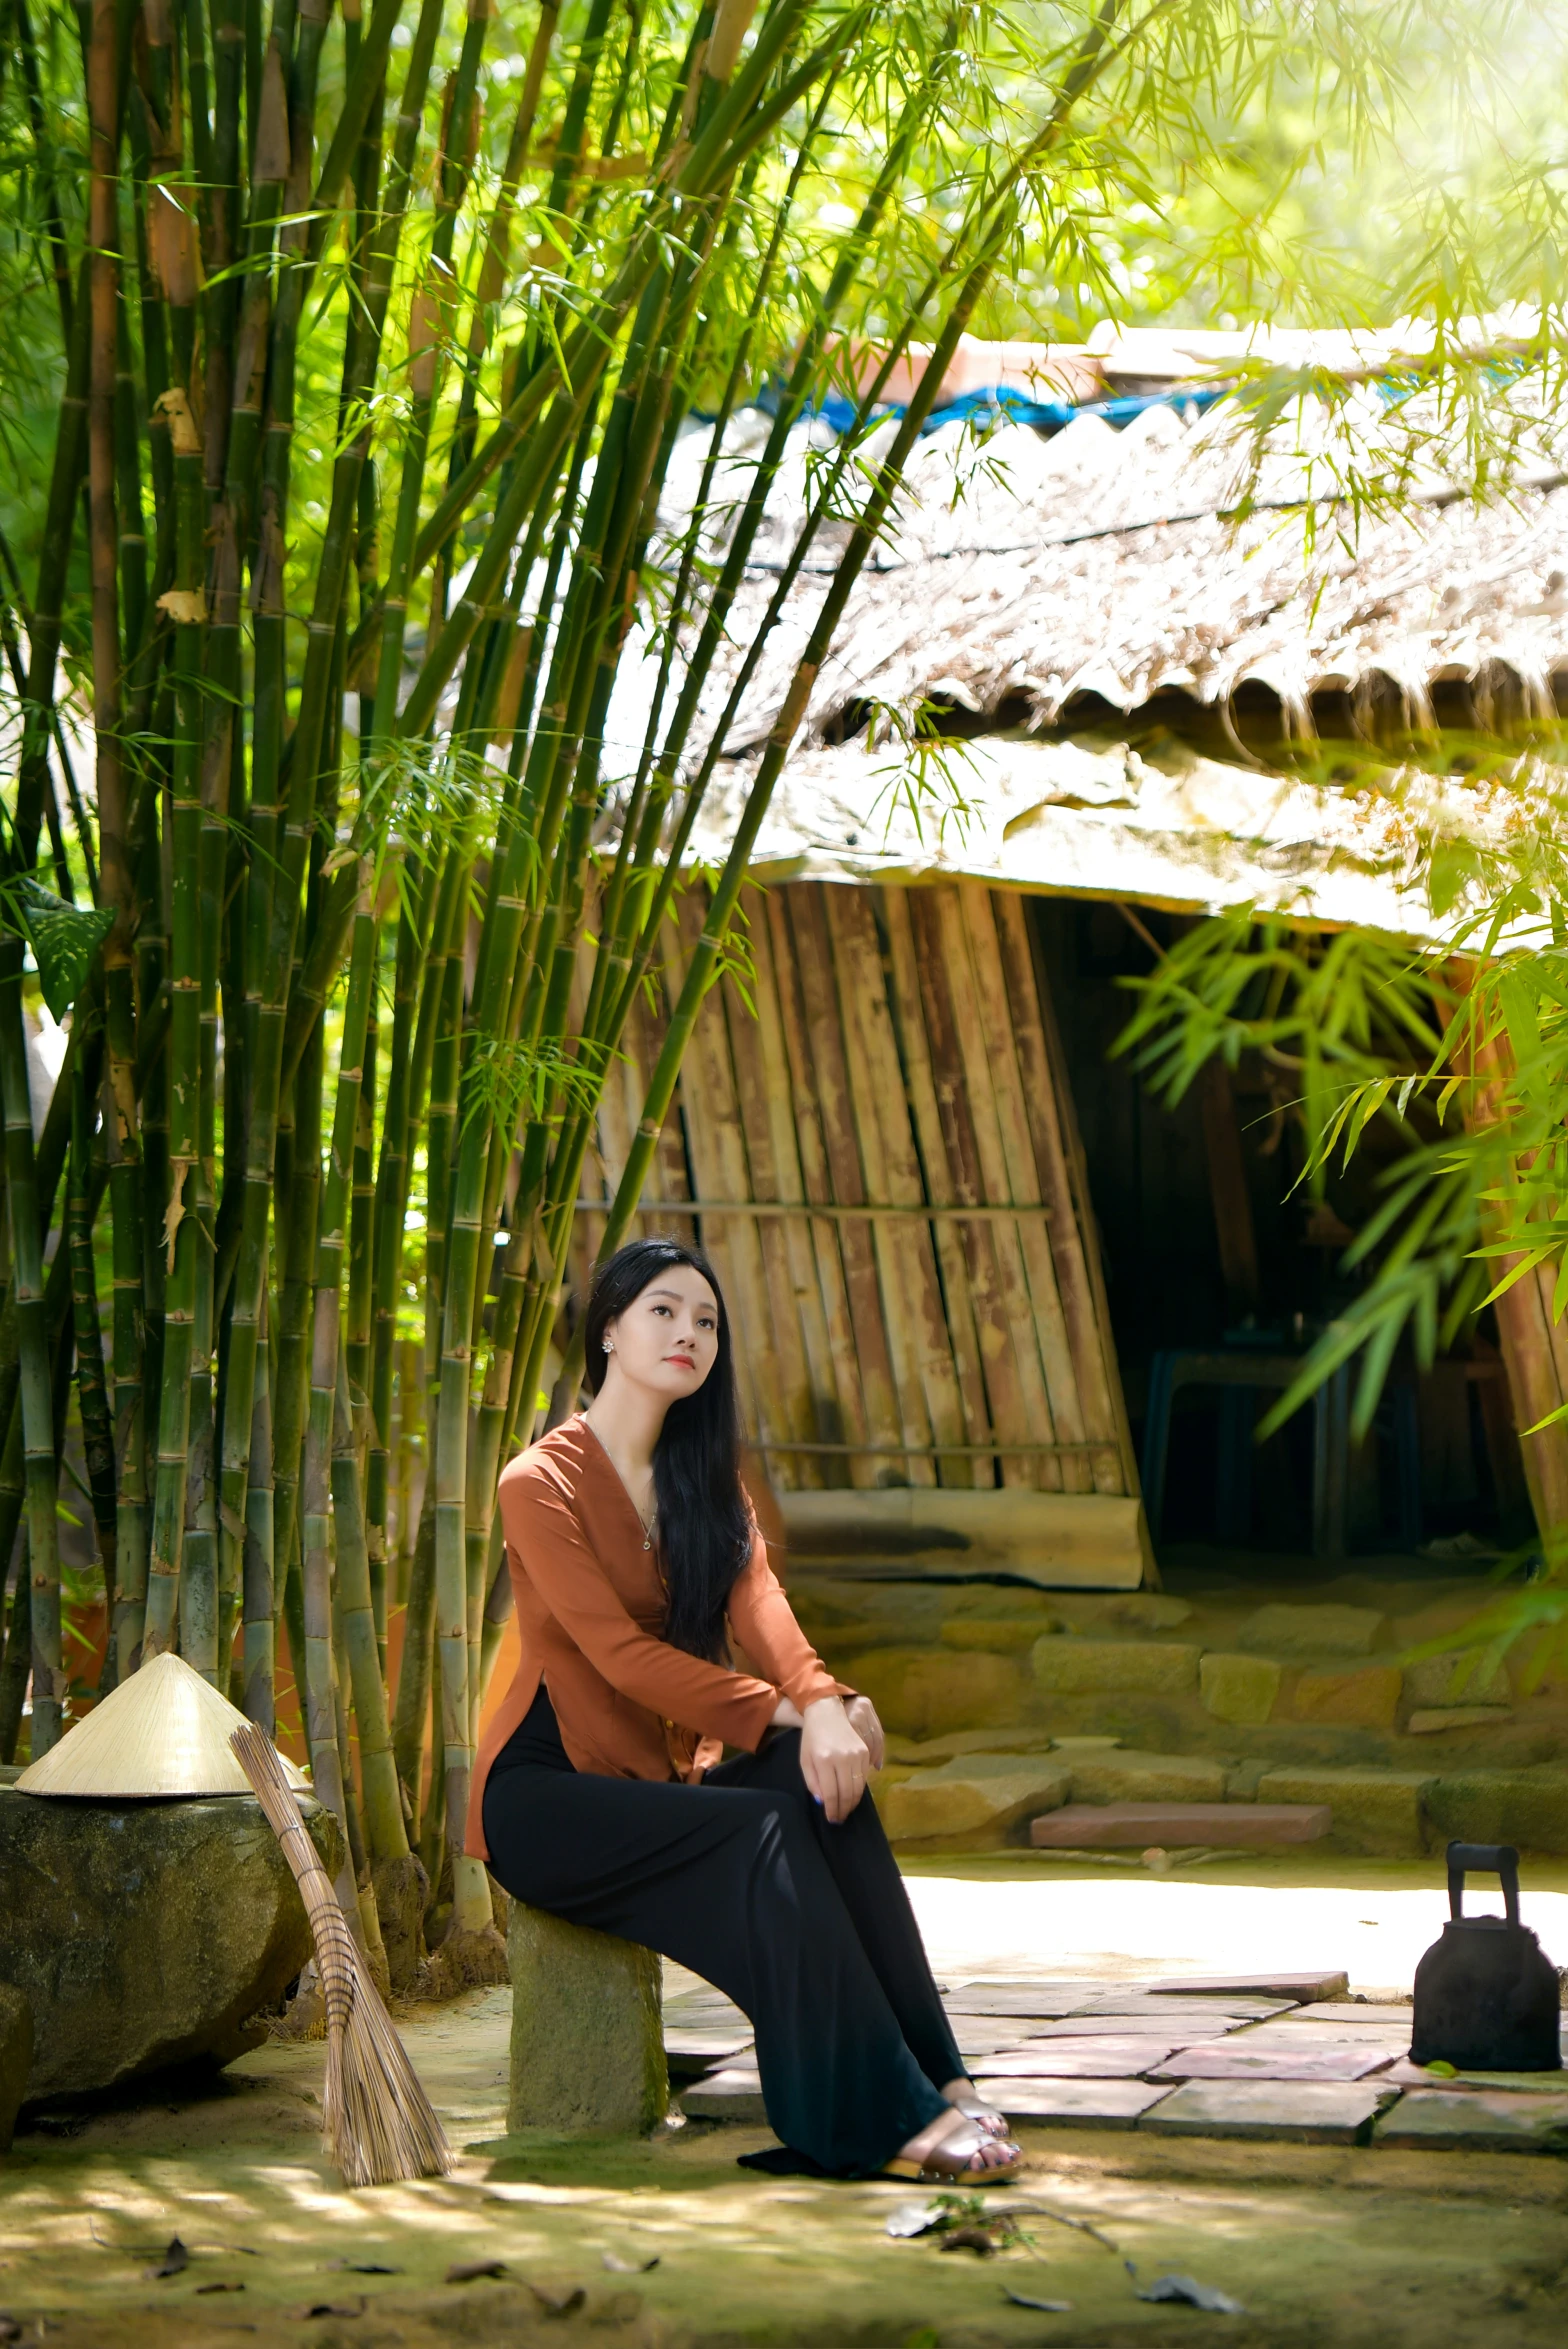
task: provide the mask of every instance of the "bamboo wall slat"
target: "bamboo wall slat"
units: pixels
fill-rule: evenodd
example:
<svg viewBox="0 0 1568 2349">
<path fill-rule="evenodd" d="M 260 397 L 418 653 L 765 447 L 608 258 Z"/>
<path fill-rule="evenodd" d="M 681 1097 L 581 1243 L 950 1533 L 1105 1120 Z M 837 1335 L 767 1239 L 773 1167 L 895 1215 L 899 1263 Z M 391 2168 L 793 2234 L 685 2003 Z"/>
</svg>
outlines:
<svg viewBox="0 0 1568 2349">
<path fill-rule="evenodd" d="M 907 1100 L 890 1022 L 872 908 L 866 893 L 821 885 L 832 943 L 850 1082 L 850 1099 L 869 1198 L 898 1205 L 920 1201 L 922 1181 L 910 1131 Z M 871 1226 L 903 1422 L 903 1440 L 922 1446 L 965 1441 L 944 1310 L 931 1253 L 929 1227 L 908 1219 Z M 910 1481 L 937 1481 L 937 1463 L 921 1460 L 922 1475 Z"/>
<path fill-rule="evenodd" d="M 916 1143 L 932 1191 L 943 1199 L 971 1203 L 962 1169 L 952 1163 L 947 1147 L 928 1037 L 921 1009 L 918 960 L 907 890 L 888 890 L 882 896 L 889 941 L 889 980 Z M 988 1443 L 993 1435 L 982 1352 L 991 1326 L 984 1314 L 977 1323 L 971 1269 L 976 1239 L 984 1250 L 989 1245 L 980 1227 L 943 1221 L 934 1225 L 946 1318 L 969 1443 Z M 986 1485 L 994 1481 L 989 1462 L 949 1458 L 941 1464 L 942 1482 L 962 1486 Z"/>
<path fill-rule="evenodd" d="M 794 934 L 794 968 L 803 1020 L 792 1054 L 798 1090 L 813 1097 L 823 1146 L 826 1187 L 821 1196 L 845 1204 L 862 1204 L 868 1200 L 849 1104 L 850 1082 L 833 978 L 831 953 L 820 889 L 807 884 L 787 892 Z M 864 1399 L 865 1438 L 881 1447 L 913 1440 L 902 1422 L 869 1225 L 843 1223 L 835 1231 L 850 1315 L 851 1345 Z M 913 1481 L 930 1482 L 930 1465 Z"/>
<path fill-rule="evenodd" d="M 750 1197 L 801 1200 L 803 1194 L 764 898 L 752 891 L 745 902 L 753 970 L 751 1011 L 736 988 L 726 989 L 722 998 L 750 1173 Z M 816 1399 L 832 1376 L 831 1353 L 808 1236 L 802 1220 L 779 1218 L 760 1221 L 755 1227 L 761 1248 L 782 1378 L 781 1400 L 790 1437 L 831 1441 L 835 1430 L 820 1423 Z M 818 1487 L 823 1481 L 821 1456 L 804 1453 L 793 1455 L 800 1487 Z"/>
<path fill-rule="evenodd" d="M 745 989 L 726 979 L 700 1013 L 635 1228 L 693 1234 L 712 1257 L 733 1315 L 743 1407 L 774 1484 L 786 1489 L 903 1484 L 1135 1495 L 1136 1477 L 1105 1306 L 1073 1109 L 1023 900 L 973 884 L 878 890 L 802 882 L 747 897 L 752 972 Z M 607 1197 L 624 1165 L 667 1012 L 703 915 L 699 894 L 689 891 L 668 934 L 660 1003 L 639 1005 L 605 1086 L 598 1159 Z M 703 1202 L 765 1201 L 780 1214 L 699 1214 Z M 589 1212 L 580 1253 L 584 1275 L 604 1225 Z M 983 1208 L 975 1220 L 921 1216 L 923 1206 Z M 896 1210 L 881 1218 L 843 1213 L 860 1207 Z M 695 1200 L 693 1218 L 658 1211 Z"/>
<path fill-rule="evenodd" d="M 804 996 L 786 894 L 770 893 L 767 904 L 768 951 L 778 1018 L 781 1096 L 793 1126 L 804 1199 L 825 1204 L 832 1196 L 829 1162 L 819 1103 L 812 1078 Z M 807 1219 L 806 1230 L 829 1351 L 828 1371 L 818 1390 L 818 1418 L 821 1440 L 868 1443 L 874 1440 L 838 1228 L 823 1219 Z M 851 1484 L 875 1487 L 879 1463 L 866 1453 L 847 1462 Z M 801 1456 L 779 1465 L 786 1478 Z"/>
<path fill-rule="evenodd" d="M 976 979 L 961 904 L 955 890 L 934 891 L 940 966 L 946 975 L 962 1080 L 966 1092 L 979 1169 L 980 1197 L 987 1202 L 1009 1202 L 1015 1194 L 995 1088 L 991 1038 L 976 998 Z M 1073 1441 L 1078 1431 L 1059 1427 L 1054 1393 L 1041 1357 L 1049 1338 L 1040 1328 L 1026 1268 L 1025 1246 L 1018 1226 L 1000 1222 L 992 1225 L 1000 1303 L 1013 1344 L 1029 1433 L 1040 1440 Z M 1034 1462 L 1031 1480 L 1047 1490 L 1070 1489 L 1071 1464 L 1045 1457 Z"/>
<path fill-rule="evenodd" d="M 947 962 L 937 892 L 907 892 L 921 987 L 911 1007 L 911 1026 L 923 1019 L 938 1080 L 938 1098 L 953 1198 L 977 1205 L 988 1199 L 953 1003 L 954 973 Z M 999 1440 L 1024 1443 L 1049 1432 L 1042 1427 L 1043 1395 L 1028 1369 L 1034 1358 L 1033 1333 L 1008 1308 L 995 1225 L 987 1222 L 962 1226 L 994 1430 Z M 1038 1461 L 1026 1455 L 1002 1453 L 1002 1482 L 1032 1485 L 1039 1483 Z"/>
<path fill-rule="evenodd" d="M 1016 1050 L 1014 1018 L 999 957 L 990 891 L 965 887 L 954 892 L 974 975 L 973 1001 L 992 1085 L 1003 1161 L 1003 1196 L 1023 1204 L 1041 1202 L 1040 1182 Z M 1016 1227 L 1043 1372 L 1057 1434 L 1064 1443 L 1081 1444 L 1086 1438 L 1076 1365 L 1068 1339 L 1045 1222 L 1031 1217 Z M 1062 1457 L 1062 1484 L 1067 1491 L 1094 1489 L 1090 1458 L 1080 1453 Z"/>
<path fill-rule="evenodd" d="M 1043 1198 L 1053 1210 L 1048 1227 L 1057 1283 L 1089 1436 L 1107 1438 L 1107 1450 L 1093 1454 L 1094 1489 L 1112 1494 L 1138 1491 L 1136 1460 L 1112 1343 L 1109 1313 L 1081 1143 L 1042 962 L 1030 934 L 1024 902 L 1015 892 L 996 892 L 992 899 Z"/>
</svg>

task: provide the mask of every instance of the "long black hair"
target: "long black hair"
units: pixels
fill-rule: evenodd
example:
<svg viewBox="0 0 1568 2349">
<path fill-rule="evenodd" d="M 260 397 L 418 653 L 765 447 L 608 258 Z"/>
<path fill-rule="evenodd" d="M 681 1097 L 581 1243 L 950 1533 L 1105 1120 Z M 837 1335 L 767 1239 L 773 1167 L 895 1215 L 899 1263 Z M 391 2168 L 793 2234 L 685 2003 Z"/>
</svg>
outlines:
<svg viewBox="0 0 1568 2349">
<path fill-rule="evenodd" d="M 728 1315 L 714 1271 L 702 1253 L 669 1238 L 628 1242 L 595 1272 L 587 1306 L 585 1381 L 596 1395 L 606 1374 L 605 1329 L 660 1275 L 680 1266 L 694 1269 L 711 1287 L 718 1309 L 717 1355 L 701 1387 L 670 1405 L 652 1458 L 657 1517 L 656 1543 L 668 1593 L 664 1635 L 669 1644 L 707 1660 L 719 1660 L 725 1651 L 725 1616 L 731 1590 L 752 1549 L 753 1525 L 740 1474 L 741 1429 Z"/>
</svg>

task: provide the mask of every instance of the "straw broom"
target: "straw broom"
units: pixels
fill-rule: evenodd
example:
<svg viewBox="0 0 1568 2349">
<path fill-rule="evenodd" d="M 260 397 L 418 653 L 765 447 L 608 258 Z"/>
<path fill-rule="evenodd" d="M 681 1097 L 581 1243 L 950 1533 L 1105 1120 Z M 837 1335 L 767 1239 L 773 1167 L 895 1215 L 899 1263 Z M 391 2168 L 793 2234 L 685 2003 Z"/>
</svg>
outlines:
<svg viewBox="0 0 1568 2349">
<path fill-rule="evenodd" d="M 276 1750 L 260 1729 L 249 1723 L 233 1732 L 230 1742 L 293 1871 L 310 1920 L 327 2019 L 327 2061 L 323 2108 L 323 2145 L 349 2187 L 389 2183 L 452 2171 L 454 2153 L 371 1981 L 328 1876 L 303 1825 Z"/>
</svg>

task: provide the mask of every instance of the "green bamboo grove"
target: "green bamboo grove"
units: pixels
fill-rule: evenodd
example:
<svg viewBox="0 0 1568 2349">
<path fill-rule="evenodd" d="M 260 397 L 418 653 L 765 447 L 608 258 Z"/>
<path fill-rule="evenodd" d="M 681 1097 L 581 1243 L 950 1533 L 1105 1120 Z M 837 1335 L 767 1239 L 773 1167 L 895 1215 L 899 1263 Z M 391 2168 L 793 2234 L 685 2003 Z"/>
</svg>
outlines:
<svg viewBox="0 0 1568 2349">
<path fill-rule="evenodd" d="M 29 1675 L 31 1751 L 47 1750 L 70 1719 L 58 1536 L 64 1428 L 75 1413 L 110 1615 L 104 1686 L 173 1647 L 269 1730 L 284 1649 L 300 1692 L 315 1787 L 345 1824 L 344 1904 L 398 1981 L 413 1973 L 432 1889 L 448 1867 L 453 1978 L 497 1964 L 488 1879 L 459 1849 L 478 1709 L 509 1601 L 492 1505 L 499 1468 L 532 1433 L 564 1343 L 562 1274 L 602 1079 L 661 948 L 689 837 L 726 740 L 703 699 L 792 431 L 858 336 L 887 355 L 853 429 L 808 472 L 807 514 L 728 701 L 733 713 L 806 559 L 831 574 L 682 982 L 605 1246 L 626 1231 L 702 996 L 721 970 L 747 860 L 817 672 L 950 359 L 1030 208 L 1106 165 L 1074 144 L 1095 105 L 1128 137 L 1208 60 L 1223 12 L 1194 0 L 1102 0 L 1004 21 L 928 0 L 536 0 L 500 13 L 471 0 L 95 0 L 35 20 L 36 0 L 8 0 L 4 97 L 21 141 L 21 230 L 59 364 L 34 571 L 0 543 L 6 646 L 22 720 L 3 800 L 0 1059 L 6 1205 L 0 1344 L 0 1559 L 19 1551 L 0 1664 L 0 1754 L 14 1753 Z M 631 772 L 606 772 L 605 719 L 635 631 L 657 649 L 658 686 Z M 35 1139 L 25 1043 L 26 996 L 37 986 L 69 1024 L 66 1067 Z M 710 516 L 725 425 L 765 387 L 773 418 L 744 495 Z M 694 512 L 672 532 L 656 519 L 670 453 L 696 418 L 717 421 Z M 867 441 L 882 382 L 912 343 L 931 355 L 897 430 Z M 61 715 L 91 711 L 92 775 L 79 774 Z M 388 1682 L 388 1614 L 405 1609 L 400 1671 Z M 411 1446 L 426 1457 L 423 1510 L 409 1519 Z"/>
</svg>

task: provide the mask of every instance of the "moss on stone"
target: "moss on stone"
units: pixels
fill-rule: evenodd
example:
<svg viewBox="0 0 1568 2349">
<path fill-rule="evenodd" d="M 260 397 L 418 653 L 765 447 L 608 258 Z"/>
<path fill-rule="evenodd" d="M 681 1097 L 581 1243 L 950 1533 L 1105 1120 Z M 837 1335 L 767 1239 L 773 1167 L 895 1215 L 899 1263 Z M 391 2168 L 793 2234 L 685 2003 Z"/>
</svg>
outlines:
<svg viewBox="0 0 1568 2349">
<path fill-rule="evenodd" d="M 1199 1684 L 1202 1703 L 1211 1716 L 1232 1725 L 1257 1726 L 1268 1722 L 1278 1695 L 1282 1677 L 1281 1665 L 1272 1658 L 1220 1651 L 1203 1654 L 1199 1668 Z"/>
<path fill-rule="evenodd" d="M 311 1952 L 310 1932 L 293 1876 L 257 1801 L 248 1796 L 118 1803 L 52 1800 L 0 1788 L 0 1977 L 26 1992 L 32 2008 L 34 2039 L 30 2099 L 99 2090 L 148 2072 L 205 2059 L 225 2064 L 266 2035 L 257 2012 L 275 2006 Z M 310 1802 L 307 1823 L 329 1869 L 339 1863 L 340 1836 L 332 1815 Z"/>
<path fill-rule="evenodd" d="M 1182 1643 L 1047 1636 L 1035 1642 L 1030 1662 L 1036 1686 L 1047 1693 L 1090 1694 L 1123 1692 L 1185 1694 L 1197 1685 L 1199 1648 Z"/>
<path fill-rule="evenodd" d="M 575 1925 L 513 1899 L 510 1908 L 507 1945 L 513 1996 L 508 2124 L 513 2133 L 541 2129 L 559 2134 L 645 2135 L 665 2116 L 670 2100 L 663 2040 L 660 1960 L 655 1953 L 630 1941 Z"/>
</svg>

